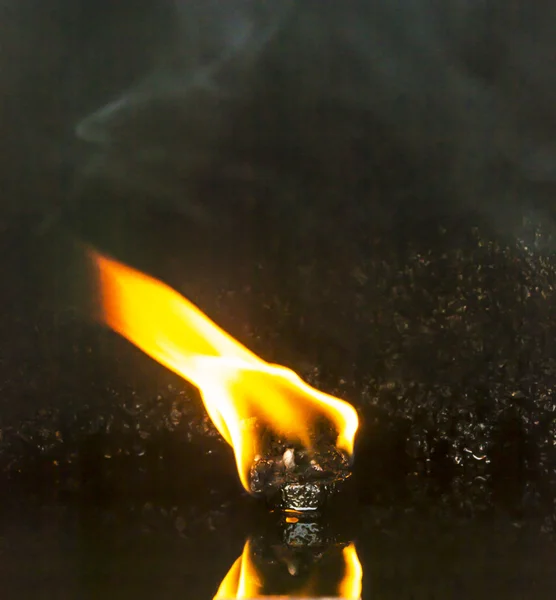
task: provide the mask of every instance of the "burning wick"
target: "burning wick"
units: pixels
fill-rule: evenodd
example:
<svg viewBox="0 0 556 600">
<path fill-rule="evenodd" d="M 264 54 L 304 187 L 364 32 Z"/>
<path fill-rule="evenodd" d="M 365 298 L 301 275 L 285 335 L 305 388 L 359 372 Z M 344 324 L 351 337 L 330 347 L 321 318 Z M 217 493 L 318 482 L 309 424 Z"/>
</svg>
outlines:
<svg viewBox="0 0 556 600">
<path fill-rule="evenodd" d="M 278 489 L 282 491 L 283 508 L 313 510 L 319 502 L 304 497 L 318 495 L 331 483 L 349 476 L 349 463 L 353 455 L 354 438 L 358 427 L 357 413 L 349 403 L 312 388 L 290 369 L 265 362 L 222 330 L 188 300 L 160 281 L 91 250 L 90 255 L 98 271 L 103 322 L 161 364 L 189 381 L 198 388 L 208 414 L 221 435 L 233 448 L 240 480 L 244 488 L 251 494 L 263 494 Z"/>
<path fill-rule="evenodd" d="M 302 513 L 309 513 L 318 510 L 338 487 L 338 485 L 351 475 L 349 458 L 333 444 L 331 436 L 316 436 L 312 449 L 298 448 L 288 448 L 281 453 L 280 443 L 274 445 L 279 449 L 273 450 L 272 444 L 267 444 L 267 450 L 264 458 L 259 456 L 255 458 L 250 475 L 251 490 L 256 494 L 263 494 L 272 499 L 273 503 L 286 510 Z"/>
<path fill-rule="evenodd" d="M 296 464 L 295 461 L 295 453 L 294 449 L 288 448 L 284 453 L 283 457 L 283 461 L 285 466 L 288 471 L 290 471 L 294 469 Z"/>
</svg>

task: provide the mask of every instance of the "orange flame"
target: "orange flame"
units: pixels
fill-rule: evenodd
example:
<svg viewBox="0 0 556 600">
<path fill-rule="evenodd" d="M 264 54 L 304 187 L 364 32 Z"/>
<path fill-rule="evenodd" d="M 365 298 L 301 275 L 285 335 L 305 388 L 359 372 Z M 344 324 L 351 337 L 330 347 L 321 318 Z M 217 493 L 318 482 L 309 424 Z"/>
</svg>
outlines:
<svg viewBox="0 0 556 600">
<path fill-rule="evenodd" d="M 253 560 L 253 554 L 249 540 L 245 544 L 242 555 L 234 563 L 222 581 L 213 600 L 252 599 L 264 597 L 269 598 L 303 598 L 314 597 L 314 589 L 317 583 L 314 576 L 303 588 L 294 590 L 292 594 L 276 596 L 263 592 L 266 583 L 263 576 L 257 568 Z M 362 568 L 353 542 L 342 550 L 342 557 L 344 564 L 344 574 L 340 583 L 337 587 L 337 596 L 343 600 L 360 600 L 362 588 Z"/>
<path fill-rule="evenodd" d="M 269 427 L 276 432 L 309 447 L 311 426 L 320 416 L 327 416 L 338 433 L 336 446 L 351 456 L 358 424 L 357 412 L 350 404 L 312 388 L 290 369 L 265 362 L 227 334 L 190 302 L 164 283 L 91 250 L 92 258 L 98 269 L 104 322 L 161 364 L 188 380 L 199 389 L 206 409 L 216 428 L 233 448 L 241 484 L 249 491 L 249 472 L 254 459 L 260 450 L 260 439 L 255 430 L 258 425 Z"/>
</svg>

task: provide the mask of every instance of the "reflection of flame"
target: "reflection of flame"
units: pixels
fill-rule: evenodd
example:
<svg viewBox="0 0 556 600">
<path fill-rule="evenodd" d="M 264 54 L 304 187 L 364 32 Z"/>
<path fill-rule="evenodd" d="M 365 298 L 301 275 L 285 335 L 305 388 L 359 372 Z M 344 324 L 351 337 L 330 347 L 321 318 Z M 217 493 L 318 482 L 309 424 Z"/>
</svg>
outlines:
<svg viewBox="0 0 556 600">
<path fill-rule="evenodd" d="M 263 583 L 262 579 L 258 573 L 252 560 L 249 539 L 245 545 L 242 555 L 236 560 L 222 582 L 214 599 L 223 599 L 230 600 L 234 598 L 256 598 L 260 596 L 263 588 Z"/>
<path fill-rule="evenodd" d="M 363 573 L 361 564 L 358 558 L 354 544 L 351 544 L 342 550 L 345 563 L 345 575 L 339 587 L 339 597 L 347 599 L 359 599 L 361 596 L 361 585 Z"/>
<path fill-rule="evenodd" d="M 272 594 L 264 593 L 265 582 L 263 576 L 254 564 L 251 545 L 248 539 L 245 545 L 242 555 L 235 561 L 222 582 L 213 600 L 225 600 L 255 598 L 272 596 Z M 342 556 L 344 564 L 344 574 L 341 582 L 337 587 L 337 597 L 347 600 L 357 600 L 361 599 L 362 581 L 362 569 L 353 542 L 342 550 Z M 314 576 L 309 583 L 301 589 L 294 590 L 286 596 L 275 596 L 282 598 L 299 598 L 314 597 L 314 590 L 316 582 Z"/>
<path fill-rule="evenodd" d="M 240 479 L 246 490 L 250 491 L 248 478 L 251 465 L 260 448 L 260 436 L 255 434 L 257 424 L 265 425 L 277 433 L 310 447 L 311 428 L 321 416 L 327 417 L 338 433 L 336 446 L 351 456 L 358 423 L 357 413 L 351 405 L 339 399 L 316 390 L 305 383 L 292 370 L 265 362 L 222 330 L 190 302 L 165 284 L 122 264 L 91 251 L 92 258 L 98 268 L 104 322 L 163 365 L 185 378 L 198 387 L 209 416 L 225 440 L 233 447 Z"/>
</svg>

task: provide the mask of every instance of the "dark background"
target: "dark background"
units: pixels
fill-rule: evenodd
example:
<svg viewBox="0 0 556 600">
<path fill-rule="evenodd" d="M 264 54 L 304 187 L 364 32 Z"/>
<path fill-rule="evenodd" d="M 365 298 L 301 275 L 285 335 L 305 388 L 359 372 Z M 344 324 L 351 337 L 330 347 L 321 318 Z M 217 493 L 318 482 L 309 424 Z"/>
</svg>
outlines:
<svg viewBox="0 0 556 600">
<path fill-rule="evenodd" d="M 450 10 L 414 2 L 403 18 L 379 2 L 374 13 L 363 3 L 305 5 L 274 32 L 274 14 L 223 13 L 210 1 L 198 8 L 206 29 L 187 27 L 190 4 L 146 1 L 26 1 L 0 3 L 0 123 L 0 276 L 0 391 L 1 574 L 5 597 L 33 597 L 39 585 L 45 597 L 175 597 L 210 597 L 265 511 L 252 505 L 239 487 L 232 455 L 208 421 L 196 391 L 94 321 L 95 297 L 81 242 L 88 242 L 170 283 L 261 357 L 290 366 L 315 386 L 352 401 L 361 415 L 354 479 L 354 516 L 342 525 L 346 539 L 355 534 L 365 574 L 365 597 L 552 597 L 554 548 L 555 332 L 551 162 L 551 71 L 540 58 L 549 55 L 551 36 L 543 33 L 553 19 L 549 4 L 485 3 L 481 13 L 449 2 Z M 248 39 L 208 88 L 186 77 L 236 43 L 221 26 L 242 16 L 273 34 Z M 448 73 L 464 71 L 496 96 L 494 105 L 455 85 Z M 123 96 L 134 100 L 106 116 L 95 111 Z M 75 126 L 92 113 L 96 119 L 79 138 Z M 535 172 L 522 156 L 543 156 Z M 382 32 L 374 48 L 360 44 Z"/>
</svg>

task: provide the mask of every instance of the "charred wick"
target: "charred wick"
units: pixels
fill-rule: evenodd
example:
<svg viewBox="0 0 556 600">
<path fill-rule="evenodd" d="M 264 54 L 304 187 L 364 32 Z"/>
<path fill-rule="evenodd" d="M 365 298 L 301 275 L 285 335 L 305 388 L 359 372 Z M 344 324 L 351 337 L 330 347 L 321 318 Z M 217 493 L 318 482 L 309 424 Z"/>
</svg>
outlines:
<svg viewBox="0 0 556 600">
<path fill-rule="evenodd" d="M 310 441 L 308 448 L 267 432 L 263 437 L 264 443 L 263 452 L 256 456 L 250 472 L 250 481 L 251 493 L 264 499 L 270 508 L 285 511 L 293 511 L 305 514 L 316 513 L 324 509 L 331 497 L 335 495 L 351 475 L 350 461 L 346 453 L 336 447 L 335 442 L 336 433 L 323 420 L 319 420 Z"/>
</svg>

